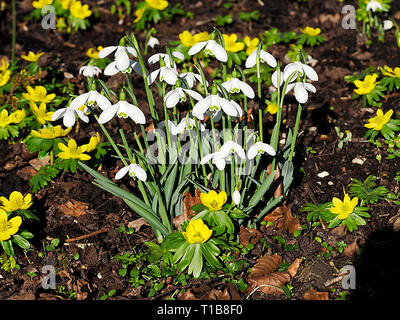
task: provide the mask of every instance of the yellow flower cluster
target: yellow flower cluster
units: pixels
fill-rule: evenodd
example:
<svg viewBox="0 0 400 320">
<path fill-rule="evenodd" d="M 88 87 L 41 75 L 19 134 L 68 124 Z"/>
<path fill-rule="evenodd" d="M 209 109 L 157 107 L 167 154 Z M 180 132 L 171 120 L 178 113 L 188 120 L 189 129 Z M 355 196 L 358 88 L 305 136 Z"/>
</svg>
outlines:
<svg viewBox="0 0 400 320">
<path fill-rule="evenodd" d="M 4 58 L 1 60 L 0 69 L 0 87 L 1 87 L 7 84 L 10 79 L 11 73 L 11 72 L 9 69 L 9 63 L 6 63 L 5 59 Z"/>
<path fill-rule="evenodd" d="M 148 7 L 161 11 L 165 10 L 168 6 L 169 5 L 168 1 L 164 0 L 145 0 L 146 4 L 143 7 L 139 8 L 135 11 L 135 15 L 136 17 L 134 21 L 134 23 L 136 23 L 140 21 L 142 19 L 145 12 Z"/>
<path fill-rule="evenodd" d="M 104 48 L 101 46 L 96 47 L 98 48 L 90 48 L 86 51 L 86 55 L 90 58 L 94 59 L 98 59 L 99 52 Z"/>
<path fill-rule="evenodd" d="M 82 5 L 81 1 L 77 0 L 60 0 L 61 7 L 65 10 L 69 10 L 71 14 L 74 18 L 80 19 L 84 19 L 88 17 L 92 14 L 92 12 L 87 4 Z M 53 4 L 53 0 L 38 0 L 32 2 L 32 6 L 36 9 L 41 9 L 47 5 L 51 5 Z"/>
<path fill-rule="evenodd" d="M 13 191 L 10 195 L 8 199 L 4 196 L 0 197 L 0 241 L 4 241 L 10 239 L 12 235 L 17 233 L 22 222 L 22 218 L 20 216 L 16 216 L 8 220 L 9 213 L 20 210 L 25 210 L 29 208 L 32 204 L 32 199 L 31 194 L 28 194 L 24 197 L 21 193 L 17 191 Z"/>
<path fill-rule="evenodd" d="M 45 53 L 41 52 L 40 52 L 36 54 L 34 52 L 30 51 L 29 51 L 27 55 L 21 55 L 21 58 L 29 62 L 37 62 L 40 57 Z"/>
<path fill-rule="evenodd" d="M 373 91 L 378 83 L 376 80 L 378 76 L 375 72 L 374 74 L 365 76 L 364 80 L 355 80 L 354 83 L 357 88 L 358 89 L 354 89 L 354 92 L 359 95 L 364 95 L 368 94 Z"/>
<path fill-rule="evenodd" d="M 64 160 L 71 159 L 88 160 L 92 158 L 84 152 L 90 152 L 96 149 L 97 146 L 100 142 L 100 136 L 97 131 L 96 136 L 91 137 L 89 143 L 84 145 L 78 146 L 75 139 L 70 139 L 67 145 L 58 142 L 58 146 L 61 151 L 58 155 L 58 157 Z M 66 134 L 69 132 L 65 133 Z"/>
</svg>

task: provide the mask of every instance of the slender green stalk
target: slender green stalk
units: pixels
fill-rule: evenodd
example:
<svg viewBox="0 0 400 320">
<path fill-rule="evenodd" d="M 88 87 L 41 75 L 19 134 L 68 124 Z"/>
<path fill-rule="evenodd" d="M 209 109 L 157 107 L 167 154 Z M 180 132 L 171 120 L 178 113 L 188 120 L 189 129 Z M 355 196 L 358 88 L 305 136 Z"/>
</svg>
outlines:
<svg viewBox="0 0 400 320">
<path fill-rule="evenodd" d="M 292 161 L 293 156 L 296 142 L 297 135 L 299 130 L 299 125 L 301 117 L 302 107 L 303 106 L 299 103 L 297 112 L 295 126 L 294 128 L 292 141 L 288 161 Z"/>
</svg>

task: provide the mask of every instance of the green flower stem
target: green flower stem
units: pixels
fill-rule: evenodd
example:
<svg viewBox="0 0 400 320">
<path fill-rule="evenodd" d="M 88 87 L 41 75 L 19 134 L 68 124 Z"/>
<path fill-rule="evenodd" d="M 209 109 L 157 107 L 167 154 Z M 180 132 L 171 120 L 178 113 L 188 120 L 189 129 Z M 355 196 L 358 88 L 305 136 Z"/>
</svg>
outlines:
<svg viewBox="0 0 400 320">
<path fill-rule="evenodd" d="M 263 120 L 262 100 L 261 84 L 260 65 L 260 55 L 261 45 L 259 45 L 257 49 L 256 59 L 256 63 L 257 83 L 257 91 L 259 107 L 258 106 L 259 118 L 259 131 L 260 141 L 263 142 L 263 125 L 262 118 Z"/>
<path fill-rule="evenodd" d="M 292 161 L 293 156 L 296 142 L 296 140 L 299 128 L 300 118 L 301 120 L 302 105 L 299 103 L 297 112 L 295 125 L 293 133 L 292 141 L 288 161 Z"/>
<path fill-rule="evenodd" d="M 203 157 L 202 146 L 201 134 L 199 128 L 198 120 L 197 117 L 194 117 L 195 123 L 196 132 L 197 136 L 198 144 L 200 159 L 204 158 Z M 207 175 L 206 169 L 204 163 L 202 166 L 202 172 L 205 186 L 209 185 L 208 184 Z"/>
<path fill-rule="evenodd" d="M 165 100 L 165 93 L 166 85 L 164 81 L 162 84 L 162 96 L 164 103 L 163 102 L 164 106 L 165 122 L 165 123 L 167 138 L 167 143 L 168 147 L 171 147 L 171 139 L 169 129 L 169 116 Z"/>
</svg>

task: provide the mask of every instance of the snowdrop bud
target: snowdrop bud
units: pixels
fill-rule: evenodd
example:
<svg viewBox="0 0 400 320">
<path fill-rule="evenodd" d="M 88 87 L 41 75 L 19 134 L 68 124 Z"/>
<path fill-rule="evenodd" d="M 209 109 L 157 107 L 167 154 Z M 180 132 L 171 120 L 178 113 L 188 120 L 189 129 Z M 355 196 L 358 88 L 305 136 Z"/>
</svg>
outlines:
<svg viewBox="0 0 400 320">
<path fill-rule="evenodd" d="M 386 32 L 386 30 L 390 30 L 393 26 L 393 22 L 390 20 L 386 20 L 384 21 L 383 22 L 383 28 Z"/>
<path fill-rule="evenodd" d="M 158 39 L 154 37 L 151 36 L 148 41 L 148 46 L 149 46 L 154 49 L 155 46 L 160 44 Z"/>
<path fill-rule="evenodd" d="M 240 193 L 236 188 L 232 195 L 232 199 L 234 204 L 237 206 L 240 204 L 241 197 Z"/>
</svg>

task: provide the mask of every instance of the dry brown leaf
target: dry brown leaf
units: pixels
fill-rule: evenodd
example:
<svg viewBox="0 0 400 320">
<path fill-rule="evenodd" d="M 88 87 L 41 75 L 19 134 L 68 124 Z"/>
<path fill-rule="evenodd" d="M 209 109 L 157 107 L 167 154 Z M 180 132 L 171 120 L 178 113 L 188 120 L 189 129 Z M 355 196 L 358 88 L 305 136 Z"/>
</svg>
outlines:
<svg viewBox="0 0 400 320">
<path fill-rule="evenodd" d="M 199 300 L 192 291 L 193 290 L 189 289 L 186 291 L 178 297 L 178 300 Z"/>
<path fill-rule="evenodd" d="M 304 300 L 329 300 L 329 293 L 327 292 L 319 292 L 315 290 L 315 289 L 311 287 L 304 295 Z"/>
<path fill-rule="evenodd" d="M 289 266 L 287 271 L 290 275 L 293 278 L 296 274 L 299 268 L 302 261 L 302 259 L 300 258 L 296 258 L 293 263 Z"/>
<path fill-rule="evenodd" d="M 245 248 L 248 244 L 249 243 L 256 244 L 261 237 L 263 235 L 258 230 L 254 229 L 250 229 L 246 227 L 242 226 L 240 227 L 239 236 L 239 241 Z"/>
<path fill-rule="evenodd" d="M 68 216 L 80 217 L 81 216 L 87 213 L 88 207 L 89 207 L 87 203 L 82 202 L 75 200 L 71 200 L 66 202 L 60 205 L 58 208 L 62 213 Z"/>
<path fill-rule="evenodd" d="M 275 254 L 271 256 L 270 255 L 266 255 L 258 259 L 251 272 L 249 276 L 249 277 L 254 278 L 260 277 L 274 272 L 275 271 L 276 271 L 279 265 L 282 261 L 282 257 L 279 255 Z"/>
<path fill-rule="evenodd" d="M 291 279 L 290 275 L 286 272 L 277 272 L 269 274 L 256 278 L 249 278 L 248 282 L 249 286 L 248 291 L 252 292 L 256 289 L 266 294 L 276 295 L 280 295 L 284 293 L 281 287 L 290 281 Z"/>
<path fill-rule="evenodd" d="M 263 220 L 268 222 L 272 222 L 276 223 L 277 228 L 282 232 L 287 231 L 293 234 L 295 230 L 301 230 L 301 227 L 300 222 L 298 218 L 294 218 L 291 212 L 291 208 L 286 206 L 281 206 L 276 208 L 271 212 L 271 213 L 265 216 Z"/>
<path fill-rule="evenodd" d="M 140 231 L 140 229 L 143 225 L 148 226 L 149 226 L 149 224 L 144 218 L 140 218 L 133 221 L 128 222 L 128 227 L 130 227 L 134 228 L 135 232 L 136 232 Z"/>
<path fill-rule="evenodd" d="M 175 229 L 179 229 L 180 225 L 186 221 L 189 221 L 192 217 L 194 213 L 195 212 L 191 210 L 191 207 L 197 204 L 201 204 L 200 197 L 201 192 L 199 188 L 197 188 L 194 196 L 193 197 L 189 191 L 185 192 L 182 204 L 182 214 L 181 214 L 173 219 L 173 224 L 174 222 Z"/>
<path fill-rule="evenodd" d="M 358 252 L 359 248 L 357 241 L 357 239 L 353 239 L 355 240 L 343 250 L 344 255 L 348 257 L 352 257 Z"/>
<path fill-rule="evenodd" d="M 50 162 L 50 154 L 42 159 L 36 158 L 29 161 L 29 164 L 37 171 L 39 171 L 41 167 L 42 167 L 49 164 Z"/>
</svg>

